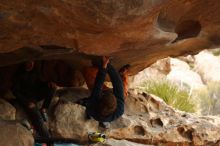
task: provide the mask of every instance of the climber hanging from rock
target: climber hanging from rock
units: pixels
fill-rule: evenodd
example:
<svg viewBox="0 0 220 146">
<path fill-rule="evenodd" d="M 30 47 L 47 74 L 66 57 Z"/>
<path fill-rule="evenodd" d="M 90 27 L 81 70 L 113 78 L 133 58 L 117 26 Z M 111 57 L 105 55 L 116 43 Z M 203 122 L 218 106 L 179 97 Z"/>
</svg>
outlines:
<svg viewBox="0 0 220 146">
<path fill-rule="evenodd" d="M 82 100 L 78 101 L 78 103 L 86 106 L 86 111 L 87 117 L 92 118 L 93 118 L 99 122 L 102 127 L 108 128 L 109 124 L 107 123 L 113 121 L 120 117 L 124 112 L 124 97 L 128 95 L 127 91 L 128 81 L 127 83 L 128 76 L 127 78 L 128 69 L 130 65 L 123 66 L 120 70 L 120 75 L 109 62 L 109 58 L 104 56 L 103 58 L 102 56 L 102 62 L 94 63 L 93 61 L 93 67 L 90 67 L 84 68 L 82 72 L 84 77 L 86 81 L 86 83 L 91 92 L 91 93 L 90 97 Z M 107 73 L 109 74 L 113 86 L 113 90 L 104 85 L 105 78 Z M 122 81 L 123 78 L 123 83 Z"/>
<path fill-rule="evenodd" d="M 45 121 L 47 121 L 47 110 L 50 104 L 50 103 L 55 91 L 55 86 L 54 84 L 50 82 L 44 81 L 40 78 L 40 72 L 39 68 L 35 63 L 34 61 L 28 61 L 20 66 L 14 75 L 13 80 L 12 91 L 20 105 L 24 108 L 28 116 L 39 135 L 41 137 L 49 138 L 50 136 L 49 130 L 45 124 Z M 41 109 L 39 110 L 37 106 L 37 102 L 43 100 L 44 98 L 44 101 Z"/>
</svg>

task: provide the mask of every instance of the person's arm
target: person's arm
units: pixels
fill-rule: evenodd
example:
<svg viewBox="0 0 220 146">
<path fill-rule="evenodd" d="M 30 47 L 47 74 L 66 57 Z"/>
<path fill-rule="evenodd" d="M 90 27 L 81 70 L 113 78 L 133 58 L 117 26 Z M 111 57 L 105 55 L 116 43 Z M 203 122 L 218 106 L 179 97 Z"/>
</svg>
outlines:
<svg viewBox="0 0 220 146">
<path fill-rule="evenodd" d="M 117 72 L 111 64 L 108 64 L 107 70 L 111 80 L 113 87 L 113 92 L 116 98 L 117 104 L 115 112 L 102 120 L 102 122 L 110 122 L 118 118 L 122 115 L 123 115 L 124 111 L 124 94 L 123 83 L 118 72 Z"/>
<path fill-rule="evenodd" d="M 109 62 L 109 58 L 105 56 L 103 56 L 102 59 L 102 66 L 99 66 L 99 68 L 98 73 L 97 73 L 95 82 L 92 92 L 90 99 L 91 100 L 95 99 L 99 99 L 101 96 L 101 94 L 102 90 L 106 75 L 107 72 L 106 69 Z"/>
<path fill-rule="evenodd" d="M 106 75 L 107 72 L 106 69 L 102 68 L 99 68 L 98 73 L 97 72 L 95 83 L 90 96 L 88 99 L 83 101 L 85 103 L 83 103 L 86 107 L 86 115 L 89 120 L 91 116 L 92 117 L 96 116 L 96 111 L 94 107 L 97 103 L 101 97 L 101 94 L 102 90 Z"/>
<path fill-rule="evenodd" d="M 100 98 L 100 97 L 102 90 L 103 85 L 105 80 L 106 74 L 107 72 L 105 68 L 102 68 L 100 67 L 96 76 L 96 78 L 94 86 L 92 90 L 91 97 L 89 98 L 94 99 Z"/>
</svg>

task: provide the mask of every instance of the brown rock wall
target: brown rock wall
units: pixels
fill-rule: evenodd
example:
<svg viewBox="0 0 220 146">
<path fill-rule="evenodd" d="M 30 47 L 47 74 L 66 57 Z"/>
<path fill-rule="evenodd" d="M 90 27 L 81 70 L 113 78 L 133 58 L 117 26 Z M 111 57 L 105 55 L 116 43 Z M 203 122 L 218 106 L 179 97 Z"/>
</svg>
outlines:
<svg viewBox="0 0 220 146">
<path fill-rule="evenodd" d="M 55 0 L 45 1 L 22 1 L 17 0 L 13 1 L 0 1 L 0 52 L 5 54 L 0 54 L 1 67 L 2 66 L 28 59 L 48 59 L 57 58 L 67 60 L 76 66 L 80 61 L 85 60 L 91 57 L 90 55 L 109 55 L 114 57 L 113 63 L 118 67 L 128 63 L 132 64 L 132 72 L 136 73 L 148 66 L 157 60 L 169 56 L 177 56 L 190 53 L 195 53 L 202 49 L 212 48 L 219 46 L 220 30 L 219 24 L 220 4 L 217 0 L 148 0 L 117 0 L 103 1 L 99 0 L 95 1 L 86 0 L 76 1 L 59 1 Z M 81 63 L 82 66 L 89 63 L 83 62 L 86 64 Z M 85 57 L 85 54 L 90 56 Z M 26 47 L 30 49 L 23 49 Z"/>
</svg>

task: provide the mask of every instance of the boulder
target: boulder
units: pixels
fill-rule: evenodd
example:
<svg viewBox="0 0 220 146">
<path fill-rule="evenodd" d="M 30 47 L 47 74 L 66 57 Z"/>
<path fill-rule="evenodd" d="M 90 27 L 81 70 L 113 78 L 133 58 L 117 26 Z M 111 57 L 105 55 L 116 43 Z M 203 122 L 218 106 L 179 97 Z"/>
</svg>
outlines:
<svg viewBox="0 0 220 146">
<path fill-rule="evenodd" d="M 1 136 L 0 145 L 3 146 L 33 146 L 34 144 L 34 139 L 31 133 L 25 128 L 18 123 L 14 121 L 6 121 L 0 120 L 0 138 Z"/>
<path fill-rule="evenodd" d="M 146 93 L 142 93 L 134 94 L 130 91 L 125 104 L 125 111 L 124 115 L 115 121 L 111 122 L 110 128 L 105 132 L 109 138 L 121 140 L 128 140 L 128 141 L 142 144 L 147 145 L 153 144 L 154 145 L 158 145 L 162 144 L 166 146 L 171 146 L 182 145 L 186 146 L 195 145 L 216 145 L 220 139 L 220 117 L 217 116 L 201 117 L 197 115 L 183 112 L 176 110 L 171 107 L 167 105 L 159 98 L 152 95 L 147 95 Z M 83 142 L 87 140 L 87 132 L 104 130 L 98 127 L 98 123 L 93 120 L 89 120 L 85 119 L 85 108 L 80 105 L 70 102 L 65 102 L 63 103 L 59 103 L 55 110 L 55 118 L 53 122 L 52 127 L 53 132 L 62 137 L 71 138 L 75 138 L 79 139 Z M 112 140 L 115 142 L 108 142 L 102 145 L 113 145 L 122 142 Z M 115 144 L 108 144 L 113 143 Z"/>
<path fill-rule="evenodd" d="M 103 143 L 98 143 L 92 146 L 155 146 L 153 145 L 140 144 L 132 142 L 125 140 L 120 140 L 112 139 L 108 139 Z"/>
<path fill-rule="evenodd" d="M 219 61 L 220 63 L 220 58 L 219 56 L 215 56 L 210 52 L 206 51 L 202 51 L 197 55 L 195 55 L 195 71 L 199 73 L 200 74 L 202 78 L 205 83 L 211 82 L 220 81 L 220 75 L 219 77 L 220 71 L 220 66 Z"/>
<path fill-rule="evenodd" d="M 182 61 L 176 58 L 169 58 L 170 62 L 170 66 L 171 70 L 181 70 L 179 69 L 186 70 L 190 70 L 190 66 L 188 65 L 189 64 L 184 61 Z"/>
<path fill-rule="evenodd" d="M 133 88 L 139 85 L 143 82 L 149 80 L 158 80 L 166 78 L 167 79 L 176 83 L 182 87 L 186 86 L 185 85 L 191 88 L 192 89 L 197 89 L 205 86 L 199 74 L 191 69 L 189 65 L 186 62 L 176 58 L 172 58 L 170 57 L 168 58 L 162 59 L 153 64 L 149 67 L 147 68 L 135 75 L 130 77 L 130 88 Z"/>
<path fill-rule="evenodd" d="M 197 89 L 203 87 L 204 87 L 203 81 L 202 80 L 199 74 L 190 69 L 190 66 L 185 62 L 178 59 L 172 58 L 170 58 L 170 62 L 171 70 L 167 75 L 167 79 L 179 84 L 180 86 L 184 86 L 184 85 L 188 86 L 192 89 Z"/>
<path fill-rule="evenodd" d="M 15 120 L 16 114 L 16 110 L 11 104 L 7 102 L 3 99 L 0 98 L 0 119 L 7 120 Z"/>
<path fill-rule="evenodd" d="M 54 136 L 77 139 L 78 140 L 81 142 L 84 142 L 88 140 L 87 138 L 88 136 L 88 132 L 97 131 L 98 126 L 98 122 L 94 120 L 86 120 L 85 107 L 84 107 L 80 105 L 69 102 L 65 103 L 59 103 L 56 107 L 55 111 L 54 112 L 55 117 L 51 124 L 51 130 Z"/>
<path fill-rule="evenodd" d="M 130 141 L 147 144 L 163 144 L 168 146 L 173 145 L 184 145 L 188 146 L 192 145 L 206 145 L 211 144 L 216 145 L 220 137 L 219 133 L 220 129 L 220 118 L 216 116 L 217 117 L 200 117 L 196 115 L 183 112 L 176 110 L 171 107 L 167 106 L 162 100 L 150 95 L 142 94 L 134 95 L 130 94 L 130 98 L 128 98 L 126 105 L 126 111 L 120 121 L 116 121 L 112 123 L 112 127 L 120 127 L 120 129 L 111 129 L 109 134 L 112 138 L 121 139 L 126 139 Z"/>
<path fill-rule="evenodd" d="M 50 0 L 38 2 L 34 1 L 25 1 L 21 3 L 19 0 L 12 1 L 1 1 L 0 20 L 1 20 L 0 29 L 0 66 L 12 64 L 32 59 L 53 59 L 58 58 L 72 63 L 73 66 L 80 67 L 88 65 L 87 60 L 100 55 L 108 55 L 114 57 L 113 64 L 118 68 L 126 64 L 132 64 L 132 73 L 136 73 L 145 68 L 159 59 L 169 56 L 179 56 L 184 54 L 195 53 L 202 49 L 209 48 L 218 47 L 220 43 L 219 38 L 220 30 L 219 26 L 220 2 L 213 0 L 206 0 L 202 1 L 198 0 L 180 0 L 176 1 L 170 0 L 114 0 L 104 1 L 100 0 L 92 1 L 85 0 L 77 1 L 71 1 L 67 0 L 63 1 Z"/>
<path fill-rule="evenodd" d="M 131 76 L 129 76 L 129 86 L 130 88 L 134 88 L 139 85 L 145 81 L 153 79 L 161 79 L 165 78 L 167 74 L 171 71 L 170 59 L 168 58 L 164 58 L 166 59 L 162 59 L 157 61 L 149 67 L 140 72 L 135 75 Z"/>
<path fill-rule="evenodd" d="M 186 86 L 190 88 L 191 89 L 197 89 L 201 88 L 205 86 L 203 83 L 199 74 L 191 70 L 188 70 L 180 69 L 178 70 L 173 70 L 167 75 L 167 79 L 175 83 L 176 83 L 182 87 Z"/>
</svg>

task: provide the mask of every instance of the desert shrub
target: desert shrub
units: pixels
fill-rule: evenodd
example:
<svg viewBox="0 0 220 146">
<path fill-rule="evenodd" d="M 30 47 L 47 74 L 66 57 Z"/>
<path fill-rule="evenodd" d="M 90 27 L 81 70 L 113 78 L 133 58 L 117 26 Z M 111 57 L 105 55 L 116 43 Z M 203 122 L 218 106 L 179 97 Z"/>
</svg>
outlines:
<svg viewBox="0 0 220 146">
<path fill-rule="evenodd" d="M 193 63 L 188 63 L 189 66 L 192 71 L 195 67 L 195 64 Z"/>
<path fill-rule="evenodd" d="M 154 80 L 150 80 L 145 82 L 141 85 L 143 91 L 157 96 L 164 100 L 167 104 L 173 107 L 182 111 L 191 112 L 195 112 L 196 110 L 194 102 L 191 100 L 191 96 L 189 95 L 189 91 L 185 90 L 187 89 L 182 89 L 177 85 L 172 83 L 172 82 L 166 80 L 158 81 Z"/>
<path fill-rule="evenodd" d="M 193 96 L 198 99 L 200 108 L 200 111 L 202 115 L 215 115 L 220 114 L 220 82 L 209 82 L 206 87 L 196 90 L 195 89 L 192 93 L 192 97 Z"/>
<path fill-rule="evenodd" d="M 214 49 L 212 50 L 212 54 L 215 56 L 219 56 L 220 54 L 220 49 L 218 48 L 219 49 Z"/>
</svg>

